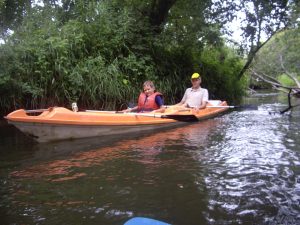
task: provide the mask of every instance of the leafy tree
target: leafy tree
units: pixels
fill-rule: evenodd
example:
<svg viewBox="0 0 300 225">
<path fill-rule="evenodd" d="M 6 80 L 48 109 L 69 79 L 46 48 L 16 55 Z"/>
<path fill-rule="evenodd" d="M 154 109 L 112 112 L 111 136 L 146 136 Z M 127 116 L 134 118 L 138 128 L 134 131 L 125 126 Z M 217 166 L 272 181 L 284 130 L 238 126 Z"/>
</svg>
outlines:
<svg viewBox="0 0 300 225">
<path fill-rule="evenodd" d="M 244 18 L 241 23 L 241 28 L 243 31 L 243 36 L 246 41 L 250 45 L 245 47 L 250 50 L 247 56 L 247 60 L 242 70 L 240 71 L 239 76 L 241 78 L 250 65 L 256 53 L 269 41 L 272 36 L 282 29 L 286 28 L 290 23 L 290 19 L 289 14 L 291 11 L 293 6 L 297 4 L 298 1 L 274 0 L 267 1 L 255 0 L 247 0 L 243 1 L 229 1 L 229 5 L 226 7 L 229 9 L 224 15 L 228 17 L 232 10 L 237 11 L 244 14 Z"/>
<path fill-rule="evenodd" d="M 298 50 L 300 47 L 300 41 L 299 28 L 293 29 L 285 30 L 275 35 L 265 46 L 259 53 L 256 57 L 252 66 L 252 74 L 257 77 L 271 84 L 276 88 L 284 89 L 286 92 L 289 89 L 293 89 L 293 91 L 296 95 L 300 90 L 300 67 L 299 62 L 300 58 Z"/>
<path fill-rule="evenodd" d="M 23 20 L 24 15 L 25 15 L 30 11 L 31 7 L 31 0 L 1 0 L 0 3 L 0 24 L 1 30 L 0 32 L 1 36 L 0 37 L 5 37 L 10 28 L 10 30 L 13 30 L 20 26 L 22 20 Z"/>
</svg>

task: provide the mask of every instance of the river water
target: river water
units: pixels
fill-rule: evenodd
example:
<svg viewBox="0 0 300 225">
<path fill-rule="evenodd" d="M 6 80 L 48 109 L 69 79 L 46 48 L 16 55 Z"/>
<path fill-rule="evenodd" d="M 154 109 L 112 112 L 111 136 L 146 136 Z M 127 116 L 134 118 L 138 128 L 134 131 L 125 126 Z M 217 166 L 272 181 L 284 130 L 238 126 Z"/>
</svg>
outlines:
<svg viewBox="0 0 300 225">
<path fill-rule="evenodd" d="M 103 140 L 99 138 L 47 144 L 36 144 L 19 132 L 14 127 L 2 124 L 0 130 L 0 224 L 28 225 L 37 224 L 55 225 L 60 224 L 72 225 L 77 224 L 96 225 L 121 225 L 130 218 L 138 216 L 149 217 L 176 225 L 235 224 L 300 224 L 300 109 L 296 107 L 292 113 L 281 115 L 276 112 L 284 108 L 287 100 L 277 93 L 259 93 L 245 100 L 245 103 L 258 105 L 258 110 L 235 110 L 216 118 L 201 122 L 148 135 L 128 136 Z"/>
</svg>

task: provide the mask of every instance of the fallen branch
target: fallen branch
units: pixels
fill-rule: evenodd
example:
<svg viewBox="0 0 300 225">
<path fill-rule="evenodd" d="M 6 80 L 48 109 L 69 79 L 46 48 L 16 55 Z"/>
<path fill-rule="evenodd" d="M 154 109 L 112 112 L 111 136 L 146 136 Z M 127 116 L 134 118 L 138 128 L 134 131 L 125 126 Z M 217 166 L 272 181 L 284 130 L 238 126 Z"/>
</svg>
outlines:
<svg viewBox="0 0 300 225">
<path fill-rule="evenodd" d="M 252 74 L 260 79 L 265 82 L 271 84 L 274 89 L 284 92 L 288 94 L 288 107 L 280 112 L 280 114 L 283 114 L 288 111 L 295 107 L 300 106 L 298 105 L 294 105 L 294 107 L 291 103 L 291 96 L 295 97 L 300 98 L 300 87 L 293 87 L 285 86 L 279 83 L 279 81 L 278 81 L 272 77 L 264 74 L 265 75 L 261 75 L 256 72 L 257 71 L 251 70 Z M 296 81 L 295 83 L 298 85 L 298 84 Z M 294 76 L 295 80 L 298 80 L 295 78 Z M 291 79 L 293 77 L 292 75 Z"/>
<path fill-rule="evenodd" d="M 283 85 L 278 81 L 274 78 L 270 76 L 265 74 L 261 75 L 259 74 L 255 71 L 251 69 L 252 75 L 256 76 L 257 77 L 263 81 L 267 83 L 271 84 L 274 89 L 284 92 L 288 94 L 290 91 L 291 89 L 291 94 L 295 97 L 300 97 L 300 87 L 292 87 Z"/>
</svg>

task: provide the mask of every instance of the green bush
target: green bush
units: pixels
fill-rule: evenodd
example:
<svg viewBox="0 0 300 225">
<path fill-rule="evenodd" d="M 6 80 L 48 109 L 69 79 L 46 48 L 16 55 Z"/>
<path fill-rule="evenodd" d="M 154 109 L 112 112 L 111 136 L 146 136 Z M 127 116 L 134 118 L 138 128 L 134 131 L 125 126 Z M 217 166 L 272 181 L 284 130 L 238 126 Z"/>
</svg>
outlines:
<svg viewBox="0 0 300 225">
<path fill-rule="evenodd" d="M 291 87 L 295 86 L 296 88 L 296 82 L 295 84 L 294 80 L 292 80 L 289 76 L 285 74 L 282 74 L 278 76 L 278 80 L 282 85 Z M 298 78 L 300 81 L 299 77 Z"/>
<path fill-rule="evenodd" d="M 202 80 L 203 86 L 208 88 L 210 95 L 210 99 L 221 99 L 226 100 L 230 102 L 238 102 L 244 94 L 245 88 L 247 84 L 247 78 L 239 79 L 238 75 L 243 66 L 243 61 L 234 54 L 233 51 L 225 47 L 221 48 L 205 48 L 201 56 L 201 73 L 203 73 Z"/>
</svg>

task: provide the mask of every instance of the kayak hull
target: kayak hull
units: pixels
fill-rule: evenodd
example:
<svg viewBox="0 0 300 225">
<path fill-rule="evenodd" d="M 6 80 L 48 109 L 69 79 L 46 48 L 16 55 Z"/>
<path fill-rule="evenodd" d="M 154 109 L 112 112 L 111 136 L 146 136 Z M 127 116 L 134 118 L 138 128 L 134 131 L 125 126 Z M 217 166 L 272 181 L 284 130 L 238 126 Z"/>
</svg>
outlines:
<svg viewBox="0 0 300 225">
<path fill-rule="evenodd" d="M 120 135 L 132 133 L 137 133 L 178 126 L 188 123 L 188 122 L 191 117 L 199 120 L 210 118 L 218 115 L 228 109 L 223 107 L 217 108 L 208 108 L 196 112 L 191 109 L 181 109 L 175 106 L 173 107 L 167 108 L 165 113 L 141 113 L 137 114 L 125 113 L 118 113 L 111 111 L 94 111 L 74 112 L 62 107 L 57 107 L 41 110 L 29 110 L 19 109 L 9 114 L 4 118 L 11 124 L 12 124 L 25 134 L 31 137 L 38 142 L 44 142 L 57 141 L 61 140 L 94 137 L 103 137 L 111 135 Z M 227 106 L 226 102 L 217 101 L 219 106 Z M 40 114 L 36 115 L 38 111 Z"/>
<path fill-rule="evenodd" d="M 99 125 L 95 126 L 87 125 L 63 125 L 39 123 L 15 122 L 9 121 L 10 124 L 12 124 L 25 134 L 40 143 L 47 142 L 57 141 L 69 139 L 87 138 L 92 137 L 104 137 L 112 135 L 119 135 L 131 133 L 136 133 L 150 131 L 158 128 L 158 125 L 142 125 L 138 126 L 120 125 L 113 126 L 105 125 Z M 165 124 L 159 127 L 161 129 L 170 127 L 175 126 L 180 126 L 180 123 L 186 123 L 184 122 Z"/>
</svg>

